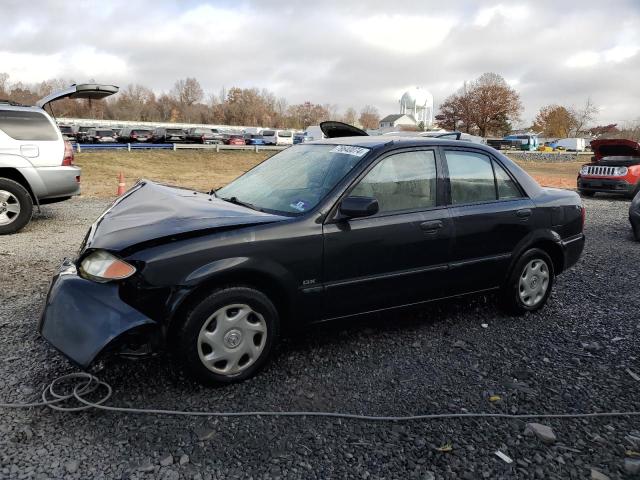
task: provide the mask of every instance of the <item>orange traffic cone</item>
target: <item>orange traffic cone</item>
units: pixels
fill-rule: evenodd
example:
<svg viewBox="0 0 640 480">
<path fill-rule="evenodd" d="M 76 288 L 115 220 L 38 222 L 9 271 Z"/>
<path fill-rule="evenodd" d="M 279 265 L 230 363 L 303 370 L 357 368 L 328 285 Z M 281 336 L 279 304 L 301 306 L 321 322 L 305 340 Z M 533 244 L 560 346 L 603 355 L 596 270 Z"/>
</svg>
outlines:
<svg viewBox="0 0 640 480">
<path fill-rule="evenodd" d="M 125 193 L 125 181 L 124 176 L 122 170 L 119 174 L 118 179 L 118 186 L 116 194 L 118 196 L 120 196 Z"/>
</svg>

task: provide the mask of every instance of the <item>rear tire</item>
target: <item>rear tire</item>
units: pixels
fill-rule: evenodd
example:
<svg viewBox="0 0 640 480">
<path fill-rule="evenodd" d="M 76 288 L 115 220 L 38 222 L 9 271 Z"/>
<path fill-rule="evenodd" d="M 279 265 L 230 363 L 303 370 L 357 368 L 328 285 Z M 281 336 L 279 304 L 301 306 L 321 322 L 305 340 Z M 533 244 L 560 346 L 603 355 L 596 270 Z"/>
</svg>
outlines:
<svg viewBox="0 0 640 480">
<path fill-rule="evenodd" d="M 508 312 L 515 315 L 523 315 L 527 312 L 539 310 L 546 304 L 552 289 L 554 281 L 554 269 L 552 260 L 546 252 L 538 248 L 533 248 L 524 252 L 516 263 L 507 282 L 501 292 L 501 302 L 504 309 Z"/>
<path fill-rule="evenodd" d="M 579 190 L 580 195 L 586 197 L 594 197 L 596 193 L 597 192 L 584 190 Z"/>
<path fill-rule="evenodd" d="M 11 234 L 18 231 L 28 224 L 31 219 L 33 211 L 33 203 L 30 193 L 20 184 L 12 180 L 4 178 L 0 178 L 0 235 Z"/>
<path fill-rule="evenodd" d="M 277 343 L 279 332 L 279 318 L 277 310 L 267 296 L 249 287 L 236 286 L 217 290 L 193 305 L 185 313 L 182 326 L 179 330 L 175 353 L 188 375 L 206 385 L 241 382 L 258 373 L 267 364 Z"/>
</svg>

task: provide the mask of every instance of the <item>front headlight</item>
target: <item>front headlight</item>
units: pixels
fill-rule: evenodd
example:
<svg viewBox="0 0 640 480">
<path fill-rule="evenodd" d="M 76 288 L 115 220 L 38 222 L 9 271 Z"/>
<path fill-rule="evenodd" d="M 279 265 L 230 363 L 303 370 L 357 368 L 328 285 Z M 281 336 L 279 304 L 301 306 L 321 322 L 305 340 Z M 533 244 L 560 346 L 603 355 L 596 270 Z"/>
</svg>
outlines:
<svg viewBox="0 0 640 480">
<path fill-rule="evenodd" d="M 88 255 L 81 263 L 79 269 L 81 276 L 102 283 L 114 280 L 119 280 L 127 278 L 134 274 L 136 270 L 133 266 L 109 253 L 102 250 L 98 250 Z"/>
<path fill-rule="evenodd" d="M 587 175 L 588 173 L 588 166 L 583 166 L 580 171 L 581 174 L 583 175 Z"/>
<path fill-rule="evenodd" d="M 618 176 L 623 176 L 627 175 L 628 171 L 628 168 L 626 167 L 616 167 L 615 170 L 615 175 Z"/>
</svg>

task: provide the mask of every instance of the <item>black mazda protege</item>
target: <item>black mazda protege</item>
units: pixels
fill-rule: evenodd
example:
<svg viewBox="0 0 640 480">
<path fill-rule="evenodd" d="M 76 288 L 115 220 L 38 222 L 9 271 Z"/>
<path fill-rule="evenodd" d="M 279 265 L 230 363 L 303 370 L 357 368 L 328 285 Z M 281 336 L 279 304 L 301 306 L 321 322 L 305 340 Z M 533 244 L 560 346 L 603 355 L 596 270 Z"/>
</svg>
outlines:
<svg viewBox="0 0 640 480">
<path fill-rule="evenodd" d="M 43 337 L 83 369 L 108 354 L 137 355 L 165 350 L 172 352 L 190 374 L 204 383 L 241 381 L 255 374 L 265 365 L 284 326 L 295 327 L 478 292 L 498 291 L 503 305 L 516 315 L 542 308 L 550 295 L 555 276 L 575 264 L 584 248 L 584 211 L 579 196 L 571 191 L 543 188 L 507 157 L 488 147 L 463 141 L 412 137 L 368 136 L 356 128 L 336 124 L 324 124 L 328 139 L 293 146 L 270 158 L 218 191 L 201 193 L 142 180 L 110 206 L 91 227 L 76 259 L 65 261 L 52 283 L 39 327 Z"/>
</svg>

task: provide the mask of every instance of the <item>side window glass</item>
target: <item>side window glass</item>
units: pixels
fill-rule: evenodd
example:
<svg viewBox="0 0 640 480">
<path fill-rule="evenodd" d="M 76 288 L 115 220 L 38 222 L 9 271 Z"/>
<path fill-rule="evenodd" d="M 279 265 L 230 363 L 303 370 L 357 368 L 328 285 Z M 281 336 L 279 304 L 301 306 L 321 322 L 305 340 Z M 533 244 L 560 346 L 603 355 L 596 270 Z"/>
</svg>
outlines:
<svg viewBox="0 0 640 480">
<path fill-rule="evenodd" d="M 451 190 L 451 200 L 452 204 L 464 204 L 496 200 L 496 194 L 493 171 L 490 158 L 488 156 L 478 153 L 462 151 L 446 151 L 445 155 L 448 167 Z"/>
<path fill-rule="evenodd" d="M 352 191 L 350 195 L 376 198 L 379 204 L 379 213 L 385 213 L 397 211 L 425 209 L 436 206 L 436 163 L 434 151 L 416 151 L 396 154 L 386 158 L 378 163 Z"/>
<path fill-rule="evenodd" d="M 494 161 L 493 163 L 497 186 L 499 199 L 508 199 L 519 198 L 522 196 L 517 186 L 501 165 Z"/>
<path fill-rule="evenodd" d="M 58 140 L 58 132 L 45 115 L 35 111 L 11 110 L 0 110 L 0 129 L 10 137 L 16 140 L 25 141 L 49 141 Z"/>
</svg>

